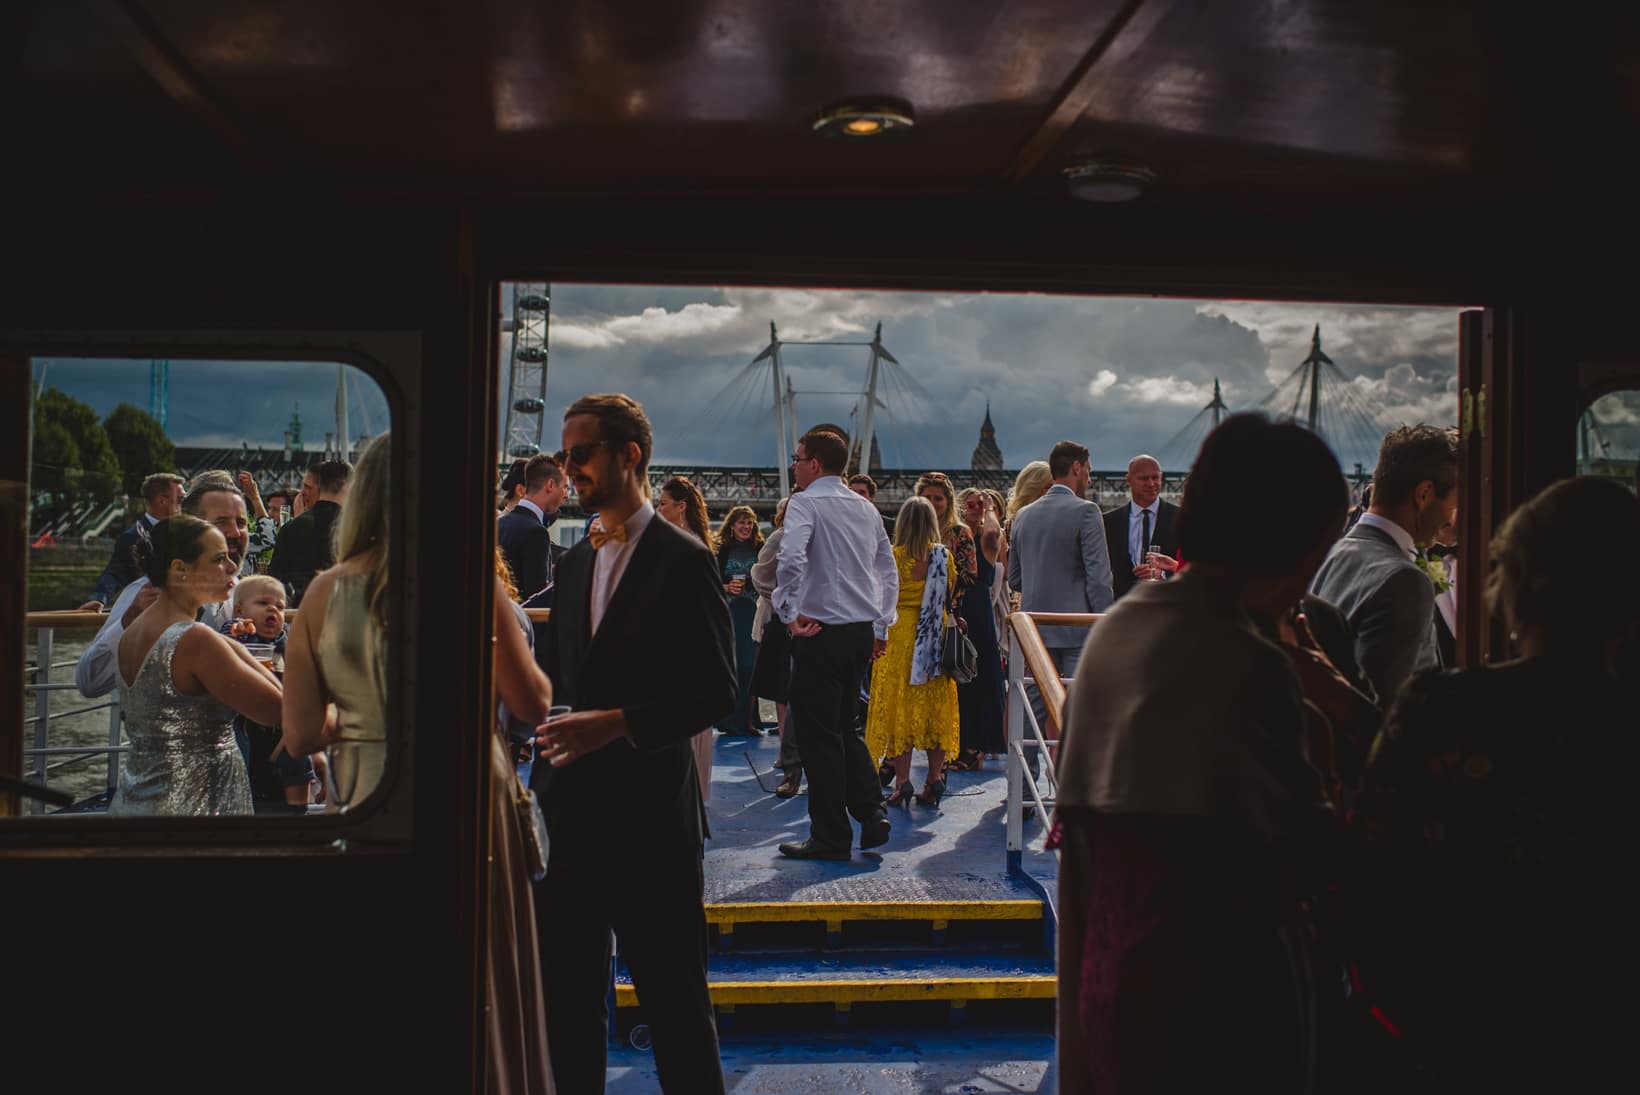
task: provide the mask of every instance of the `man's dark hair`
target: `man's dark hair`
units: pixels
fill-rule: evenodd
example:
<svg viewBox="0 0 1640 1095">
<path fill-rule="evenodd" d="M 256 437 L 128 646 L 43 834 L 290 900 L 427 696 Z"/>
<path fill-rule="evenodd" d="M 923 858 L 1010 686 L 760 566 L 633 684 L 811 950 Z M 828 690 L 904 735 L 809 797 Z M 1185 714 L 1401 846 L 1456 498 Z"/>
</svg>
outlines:
<svg viewBox="0 0 1640 1095">
<path fill-rule="evenodd" d="M 1458 470 L 1456 431 L 1428 425 L 1400 427 L 1387 434 L 1382 443 L 1372 485 L 1373 503 L 1382 508 L 1392 509 L 1407 501 L 1422 481 L 1433 481 L 1437 497 L 1444 497 L 1457 484 Z"/>
<path fill-rule="evenodd" d="M 226 493 L 234 495 L 245 501 L 244 493 L 226 477 L 212 475 L 203 475 L 196 478 L 191 489 L 182 502 L 182 513 L 197 517 L 201 514 L 204 498 L 211 493 Z"/>
<path fill-rule="evenodd" d="M 335 493 L 348 482 L 352 469 L 347 461 L 322 461 L 313 471 L 322 493 Z"/>
<path fill-rule="evenodd" d="M 1081 444 L 1070 441 L 1062 441 L 1055 444 L 1050 453 L 1048 463 L 1052 477 L 1058 479 L 1068 475 L 1074 462 L 1079 462 L 1086 464 L 1090 462 L 1089 450 Z"/>
<path fill-rule="evenodd" d="M 1232 415 L 1206 437 L 1186 482 L 1177 526 L 1181 555 L 1191 563 L 1217 564 L 1245 577 L 1280 577 L 1295 574 L 1304 557 L 1339 529 L 1349 504 L 1349 488 L 1336 457 L 1318 435 L 1295 423 L 1273 422 L 1259 413 Z M 1259 506 L 1257 522 L 1250 521 L 1246 484 L 1268 480 L 1274 470 L 1280 472 L 1286 500 L 1279 506 Z"/>
<path fill-rule="evenodd" d="M 281 499 L 284 505 L 288 506 L 292 504 L 295 492 L 289 489 L 281 488 L 273 491 L 266 495 L 264 501 L 271 504 L 275 499 Z"/>
<path fill-rule="evenodd" d="M 877 485 L 870 475 L 863 473 L 857 473 L 848 477 L 847 486 L 864 485 L 869 498 L 874 499 L 877 492 Z"/>
<path fill-rule="evenodd" d="M 148 476 L 141 482 L 141 492 L 144 499 L 150 505 L 158 498 L 167 493 L 173 485 L 184 485 L 184 479 L 179 475 L 173 473 L 159 472 Z"/>
<path fill-rule="evenodd" d="M 618 450 L 629 442 L 637 444 L 640 450 L 640 457 L 635 470 L 639 478 L 646 475 L 653 448 L 651 425 L 640 404 L 625 394 L 607 393 L 583 396 L 568 407 L 563 420 L 579 415 L 591 415 L 598 419 L 603 440 Z"/>
<path fill-rule="evenodd" d="M 841 474 L 847 464 L 848 456 L 848 445 L 843 436 L 830 430 L 822 429 L 814 429 L 803 435 L 799 440 L 808 457 L 815 458 L 824 472 L 828 474 Z"/>
<path fill-rule="evenodd" d="M 544 453 L 539 453 L 529 459 L 525 467 L 523 479 L 526 495 L 535 493 L 546 483 L 562 479 L 563 472 L 561 467 L 552 456 Z"/>
</svg>

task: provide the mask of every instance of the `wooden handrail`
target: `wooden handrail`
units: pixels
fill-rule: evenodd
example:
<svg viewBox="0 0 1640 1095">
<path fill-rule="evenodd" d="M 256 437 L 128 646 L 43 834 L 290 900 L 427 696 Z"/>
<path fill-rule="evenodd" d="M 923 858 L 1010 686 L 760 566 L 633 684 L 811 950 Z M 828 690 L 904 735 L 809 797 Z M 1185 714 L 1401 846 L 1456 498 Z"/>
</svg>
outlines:
<svg viewBox="0 0 1640 1095">
<path fill-rule="evenodd" d="M 1020 642 L 1021 651 L 1025 657 L 1026 665 L 1035 681 L 1048 715 L 1050 726 L 1042 728 L 1044 738 L 1054 739 L 1061 736 L 1063 711 L 1067 693 L 1058 671 L 1041 639 L 1039 626 L 1093 626 L 1104 614 L 1027 612 L 1019 611 L 1011 614 L 1008 619 Z"/>
<path fill-rule="evenodd" d="M 30 628 L 49 628 L 69 630 L 82 628 L 99 630 L 109 619 L 108 613 L 96 611 L 63 610 L 25 613 L 25 627 Z M 552 609 L 540 608 L 531 608 L 524 610 L 533 623 L 546 623 L 550 618 Z M 287 624 L 294 622 L 300 610 L 290 608 L 285 614 Z"/>
</svg>

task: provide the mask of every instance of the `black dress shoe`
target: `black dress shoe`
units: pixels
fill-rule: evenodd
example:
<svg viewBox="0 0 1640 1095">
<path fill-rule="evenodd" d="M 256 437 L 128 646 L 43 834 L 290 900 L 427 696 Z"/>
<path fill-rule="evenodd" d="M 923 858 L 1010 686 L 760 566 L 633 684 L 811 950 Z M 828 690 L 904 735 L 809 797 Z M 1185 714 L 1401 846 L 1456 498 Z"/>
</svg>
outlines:
<svg viewBox="0 0 1640 1095">
<path fill-rule="evenodd" d="M 779 845 L 779 852 L 788 857 L 798 859 L 817 859 L 845 861 L 851 859 L 851 850 L 847 848 L 833 848 L 818 844 L 810 838 L 800 843 L 783 843 Z"/>
<path fill-rule="evenodd" d="M 878 847 L 886 843 L 889 838 L 891 827 L 886 815 L 874 819 L 871 823 L 861 823 L 860 846 L 862 851 Z"/>
</svg>

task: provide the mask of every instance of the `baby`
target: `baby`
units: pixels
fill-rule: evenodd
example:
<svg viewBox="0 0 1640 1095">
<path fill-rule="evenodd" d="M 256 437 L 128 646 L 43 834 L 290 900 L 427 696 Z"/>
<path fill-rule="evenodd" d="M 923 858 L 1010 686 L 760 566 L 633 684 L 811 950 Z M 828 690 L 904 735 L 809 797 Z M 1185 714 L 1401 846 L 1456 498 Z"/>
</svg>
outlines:
<svg viewBox="0 0 1640 1095">
<path fill-rule="evenodd" d="M 282 734 L 278 727 L 266 727 L 240 716 L 235 719 L 235 732 L 250 775 L 253 799 L 260 803 L 284 803 L 286 807 L 304 810 L 311 798 L 323 802 L 323 784 L 316 775 L 314 757 L 293 758 L 281 745 Z M 271 644 L 282 659 L 287 637 L 285 587 L 278 579 L 263 574 L 240 578 L 234 589 L 234 619 L 223 626 L 222 631 L 243 644 Z"/>
<path fill-rule="evenodd" d="M 287 635 L 285 616 L 286 602 L 284 584 L 272 576 L 254 575 L 238 580 L 233 591 L 234 618 L 224 629 L 226 633 L 244 643 L 259 643 L 272 644 L 277 654 L 283 654 Z"/>
</svg>

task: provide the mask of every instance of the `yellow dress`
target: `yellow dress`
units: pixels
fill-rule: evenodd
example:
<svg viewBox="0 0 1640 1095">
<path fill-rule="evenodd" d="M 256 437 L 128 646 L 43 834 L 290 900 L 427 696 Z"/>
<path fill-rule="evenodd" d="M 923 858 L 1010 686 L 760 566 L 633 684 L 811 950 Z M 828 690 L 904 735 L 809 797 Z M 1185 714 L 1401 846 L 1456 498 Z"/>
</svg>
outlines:
<svg viewBox="0 0 1640 1095">
<path fill-rule="evenodd" d="M 942 749 L 953 755 L 959 748 L 958 700 L 955 682 L 948 676 L 940 676 L 916 687 L 909 684 L 917 622 L 927 581 L 911 579 L 912 560 L 901 547 L 893 548 L 899 580 L 896 623 L 890 629 L 886 653 L 873 664 L 865 740 L 874 759 L 897 756 L 909 749 Z M 955 584 L 955 563 L 947 553 L 947 589 Z"/>
</svg>

